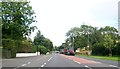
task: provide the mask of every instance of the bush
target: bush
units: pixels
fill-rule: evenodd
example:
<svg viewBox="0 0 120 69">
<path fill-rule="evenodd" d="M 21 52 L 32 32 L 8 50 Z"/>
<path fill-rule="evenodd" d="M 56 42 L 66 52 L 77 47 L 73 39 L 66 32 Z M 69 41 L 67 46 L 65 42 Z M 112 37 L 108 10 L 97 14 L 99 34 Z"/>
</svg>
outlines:
<svg viewBox="0 0 120 69">
<path fill-rule="evenodd" d="M 105 45 L 104 47 L 102 43 L 97 43 L 93 45 L 92 48 L 92 55 L 107 56 L 109 53 L 109 51 L 106 47 L 105 49 Z"/>
<path fill-rule="evenodd" d="M 120 42 L 116 44 L 117 45 L 112 48 L 112 52 L 113 56 L 120 56 Z"/>
<path fill-rule="evenodd" d="M 47 48 L 44 46 L 39 46 L 39 52 L 42 54 L 46 54 L 47 52 Z"/>
<path fill-rule="evenodd" d="M 32 45 L 34 46 L 32 46 L 32 51 L 31 52 L 33 53 L 37 52 L 37 46 Z"/>
<path fill-rule="evenodd" d="M 2 39 L 2 43 L 3 47 L 2 54 L 3 58 L 15 58 L 16 57 L 17 49 L 15 45 L 15 41 L 10 39 Z"/>
<path fill-rule="evenodd" d="M 117 51 L 116 51 L 118 56 L 120 56 L 120 42 L 118 43 L 117 44 Z"/>
<path fill-rule="evenodd" d="M 27 40 L 23 40 L 25 41 L 16 41 L 16 43 L 18 51 L 16 52 L 23 53 L 27 53 L 32 52 L 32 43 Z"/>
<path fill-rule="evenodd" d="M 16 40 L 15 44 L 17 47 L 17 51 L 18 53 L 22 53 L 23 52 L 22 48 L 23 46 L 22 41 Z"/>
</svg>

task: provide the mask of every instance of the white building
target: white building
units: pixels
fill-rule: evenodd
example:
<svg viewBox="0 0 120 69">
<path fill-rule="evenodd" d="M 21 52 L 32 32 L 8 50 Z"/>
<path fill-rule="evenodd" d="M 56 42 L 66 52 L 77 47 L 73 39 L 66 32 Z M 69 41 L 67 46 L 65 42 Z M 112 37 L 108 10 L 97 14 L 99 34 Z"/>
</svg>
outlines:
<svg viewBox="0 0 120 69">
<path fill-rule="evenodd" d="M 118 32 L 120 36 L 120 0 L 118 3 Z"/>
</svg>

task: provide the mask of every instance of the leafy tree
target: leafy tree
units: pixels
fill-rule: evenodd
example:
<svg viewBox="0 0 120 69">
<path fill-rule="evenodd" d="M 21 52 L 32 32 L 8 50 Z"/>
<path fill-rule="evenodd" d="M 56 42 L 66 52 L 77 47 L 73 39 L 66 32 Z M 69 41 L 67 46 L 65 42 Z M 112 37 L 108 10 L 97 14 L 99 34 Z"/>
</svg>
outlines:
<svg viewBox="0 0 120 69">
<path fill-rule="evenodd" d="M 92 55 L 105 56 L 109 54 L 109 50 L 104 46 L 102 42 L 98 43 L 99 42 L 95 43 L 92 47 Z"/>
<path fill-rule="evenodd" d="M 0 11 L 1 15 L 0 19 L 2 19 L 2 23 L 0 24 L 0 28 L 2 25 L 2 37 L 5 41 L 3 43 L 5 42 L 6 45 L 8 43 L 9 45 L 9 42 L 7 42 L 8 40 L 12 41 L 11 44 L 14 44 L 15 47 L 14 47 L 10 45 L 7 46 L 7 48 L 4 44 L 3 46 L 3 50 L 6 51 L 8 48 L 12 53 L 13 51 L 12 56 L 13 54 L 15 58 L 16 52 L 20 51 L 19 49 L 21 49 L 22 46 L 19 45 L 23 45 L 25 47 L 23 48 L 25 51 L 26 47 L 28 51 L 28 47 L 29 47 L 32 45 L 28 43 L 31 43 L 27 41 L 27 42 L 24 43 L 20 42 L 26 40 L 26 37 L 30 35 L 32 31 L 34 31 L 36 28 L 36 26 L 32 26 L 30 25 L 34 22 L 36 22 L 34 12 L 32 9 L 32 8 L 29 4 L 29 2 L 1 2 L 1 4 Z M 16 48 L 20 48 L 18 49 Z"/>
<path fill-rule="evenodd" d="M 45 46 L 46 47 L 48 51 L 52 51 L 53 47 L 53 45 L 51 41 L 47 38 L 45 38 L 41 33 L 39 29 L 34 39 L 34 44 L 37 46 L 41 45 L 39 46 Z"/>
<path fill-rule="evenodd" d="M 75 27 L 70 29 L 66 34 L 67 38 L 65 44 L 66 42 L 67 46 L 72 45 L 70 44 L 74 45 L 74 49 L 76 50 L 78 48 L 83 48 L 88 46 L 88 44 L 90 48 L 89 49 L 93 51 L 94 54 L 103 55 L 107 55 L 108 53 L 108 49 L 110 54 L 108 55 L 112 54 L 113 47 L 115 49 L 117 48 L 117 43 L 115 42 L 119 40 L 118 32 L 117 29 L 113 27 L 107 26 L 103 28 L 100 28 L 99 30 L 99 28 L 86 25 L 82 25 L 79 27 Z M 98 51 L 102 50 L 104 53 Z M 115 54 L 116 52 L 114 49 Z"/>
<path fill-rule="evenodd" d="M 60 46 L 55 46 L 54 49 L 54 51 L 60 51 Z"/>
<path fill-rule="evenodd" d="M 114 45 L 114 41 L 113 41 L 111 36 L 109 35 L 105 35 L 104 40 L 104 46 L 109 49 L 109 56 L 112 56 L 112 46 Z"/>
<path fill-rule="evenodd" d="M 35 18 L 34 14 L 35 14 L 33 10 L 32 9 L 32 8 L 29 4 L 29 2 L 2 2 L 1 5 L 2 3 L 2 7 L 0 9 L 2 16 L 0 18 L 2 18 L 2 35 L 3 33 L 2 38 L 8 39 L 6 38 L 9 38 L 14 40 L 18 40 L 22 39 L 27 36 L 33 31 L 35 30 L 36 26 L 29 26 L 34 22 L 36 22 L 34 18 Z"/>
<path fill-rule="evenodd" d="M 115 44 L 115 41 L 118 39 L 119 35 L 118 37 L 118 32 L 116 28 L 108 26 L 107 26 L 103 28 L 100 28 L 100 30 L 103 36 L 107 35 L 105 34 L 111 35 L 111 37 L 114 41 Z"/>
<path fill-rule="evenodd" d="M 59 52 L 60 50 L 60 49 L 64 49 L 64 46 L 62 44 L 60 47 L 59 45 Z"/>
<path fill-rule="evenodd" d="M 47 52 L 47 48 L 44 46 L 39 46 L 40 55 L 41 54 L 46 54 Z"/>
<path fill-rule="evenodd" d="M 34 44 L 37 45 L 43 45 L 43 43 L 45 38 L 41 33 L 39 29 L 34 39 Z"/>
<path fill-rule="evenodd" d="M 67 41 L 69 40 L 69 44 L 71 41 L 72 45 L 74 45 L 74 48 L 77 49 L 78 47 L 82 48 L 87 46 L 88 44 L 91 45 L 96 41 L 93 40 L 94 36 L 92 36 L 96 29 L 97 28 L 95 28 L 91 26 L 86 25 L 82 25 L 79 27 L 75 27 L 70 30 L 66 33 L 67 38 L 68 36 Z M 75 44 L 73 44 L 73 43 L 74 43 Z"/>
<path fill-rule="evenodd" d="M 76 48 L 76 37 L 78 37 L 81 33 L 81 29 L 78 27 L 73 27 L 75 28 L 71 28 L 71 30 L 70 30 L 66 33 L 67 39 L 66 38 L 66 43 L 68 47 L 74 47 L 75 50 Z"/>
<path fill-rule="evenodd" d="M 51 41 L 47 38 L 44 39 L 44 44 L 43 45 L 50 51 L 52 51 L 53 47 L 53 45 Z"/>
</svg>

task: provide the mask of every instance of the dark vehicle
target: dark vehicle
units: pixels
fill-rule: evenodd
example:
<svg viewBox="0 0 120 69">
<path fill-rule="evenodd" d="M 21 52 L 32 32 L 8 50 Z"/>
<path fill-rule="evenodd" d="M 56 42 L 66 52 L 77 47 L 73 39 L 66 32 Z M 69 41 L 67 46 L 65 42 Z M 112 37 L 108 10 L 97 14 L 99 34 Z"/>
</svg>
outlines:
<svg viewBox="0 0 120 69">
<path fill-rule="evenodd" d="M 60 50 L 60 54 L 71 55 L 73 55 L 74 57 L 75 53 L 73 49 L 69 49 L 65 48 Z"/>
<path fill-rule="evenodd" d="M 64 54 L 67 55 L 67 53 L 68 53 L 66 48 L 60 50 L 60 54 Z"/>
<path fill-rule="evenodd" d="M 68 53 L 67 49 L 65 47 L 64 52 L 64 54 L 67 55 Z"/>
<path fill-rule="evenodd" d="M 60 54 L 64 54 L 64 49 L 60 49 Z"/>
<path fill-rule="evenodd" d="M 59 51 L 55 51 L 55 53 L 59 53 Z"/>
<path fill-rule="evenodd" d="M 68 54 L 67 52 L 68 55 L 73 55 L 74 57 L 75 53 L 74 50 L 68 50 Z"/>
</svg>

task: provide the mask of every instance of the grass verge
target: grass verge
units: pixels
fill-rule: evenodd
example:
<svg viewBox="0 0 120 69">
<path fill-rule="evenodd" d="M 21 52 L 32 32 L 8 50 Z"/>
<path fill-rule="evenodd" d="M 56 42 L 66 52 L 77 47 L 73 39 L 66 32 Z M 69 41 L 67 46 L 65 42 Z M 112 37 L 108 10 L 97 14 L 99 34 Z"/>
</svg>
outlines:
<svg viewBox="0 0 120 69">
<path fill-rule="evenodd" d="M 109 60 L 120 61 L 120 57 L 111 56 L 113 57 L 105 56 L 89 56 L 85 55 L 81 55 L 79 56 L 84 56 L 94 58 L 106 60 Z"/>
</svg>

